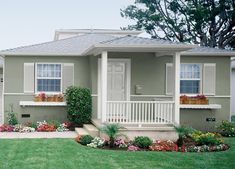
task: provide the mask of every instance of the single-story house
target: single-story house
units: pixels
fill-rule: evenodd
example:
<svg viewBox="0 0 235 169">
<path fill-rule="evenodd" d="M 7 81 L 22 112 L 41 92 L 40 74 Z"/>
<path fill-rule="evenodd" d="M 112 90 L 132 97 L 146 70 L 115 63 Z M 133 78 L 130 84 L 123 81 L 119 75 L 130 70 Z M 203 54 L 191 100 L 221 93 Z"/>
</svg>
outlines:
<svg viewBox="0 0 235 169">
<path fill-rule="evenodd" d="M 34 102 L 34 95 L 43 92 L 50 94 L 63 93 L 67 87 L 72 85 L 90 88 L 92 93 L 93 107 L 92 123 L 120 123 L 127 126 L 145 127 L 178 124 L 191 126 L 198 129 L 209 130 L 213 130 L 216 123 L 222 120 L 229 120 L 231 113 L 230 76 L 231 70 L 230 65 L 231 57 L 235 56 L 235 52 L 213 48 L 199 47 L 195 45 L 173 42 L 165 40 L 144 38 L 137 36 L 140 32 L 136 31 L 132 32 L 128 31 L 114 30 L 60 30 L 56 32 L 54 41 L 28 46 L 1 51 L 0 55 L 3 59 L 3 63 L 2 116 L 2 123 L 7 121 L 7 113 L 12 104 L 20 122 L 49 120 L 50 119 L 64 121 L 66 120 L 65 102 Z M 209 104 L 205 105 L 180 104 L 180 96 L 183 95 L 195 96 L 201 94 L 205 95 L 209 100 Z"/>
<path fill-rule="evenodd" d="M 232 74 L 231 77 L 232 75 L 231 79 L 232 83 L 231 81 L 231 94 L 232 98 L 231 102 L 232 110 L 232 115 L 235 116 L 235 58 L 232 58 L 231 63 L 232 70 Z"/>
</svg>

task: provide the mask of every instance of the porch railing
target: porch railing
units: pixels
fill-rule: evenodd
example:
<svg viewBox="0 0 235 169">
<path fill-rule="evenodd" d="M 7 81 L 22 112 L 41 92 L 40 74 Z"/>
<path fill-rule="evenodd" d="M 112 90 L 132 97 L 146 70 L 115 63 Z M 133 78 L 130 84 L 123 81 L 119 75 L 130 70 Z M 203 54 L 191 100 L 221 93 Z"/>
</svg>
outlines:
<svg viewBox="0 0 235 169">
<path fill-rule="evenodd" d="M 173 123 L 173 119 L 174 103 L 173 101 L 108 101 L 107 104 L 107 110 L 106 121 L 110 123 L 117 123 L 136 124 L 171 124 Z"/>
</svg>

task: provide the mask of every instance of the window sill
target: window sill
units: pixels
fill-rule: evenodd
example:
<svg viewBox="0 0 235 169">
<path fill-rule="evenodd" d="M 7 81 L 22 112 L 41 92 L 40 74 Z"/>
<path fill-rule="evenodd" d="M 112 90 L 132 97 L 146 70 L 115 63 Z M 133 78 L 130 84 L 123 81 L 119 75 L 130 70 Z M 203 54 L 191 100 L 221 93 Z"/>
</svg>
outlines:
<svg viewBox="0 0 235 169">
<path fill-rule="evenodd" d="M 20 100 L 19 105 L 23 107 L 30 106 L 66 106 L 67 105 L 66 102 L 41 102 L 27 101 L 21 101 Z"/>
<path fill-rule="evenodd" d="M 183 109 L 221 109 L 222 106 L 218 104 L 210 104 L 206 105 L 200 104 L 202 105 L 198 104 L 180 104 L 180 108 Z"/>
</svg>

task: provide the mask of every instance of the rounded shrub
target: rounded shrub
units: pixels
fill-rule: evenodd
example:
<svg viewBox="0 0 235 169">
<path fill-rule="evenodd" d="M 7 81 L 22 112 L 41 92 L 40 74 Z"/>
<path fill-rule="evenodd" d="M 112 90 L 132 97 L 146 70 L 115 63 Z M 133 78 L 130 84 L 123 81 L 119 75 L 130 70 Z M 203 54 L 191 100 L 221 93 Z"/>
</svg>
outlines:
<svg viewBox="0 0 235 169">
<path fill-rule="evenodd" d="M 149 148 L 149 145 L 150 147 L 153 143 L 153 142 L 149 137 L 143 136 L 137 136 L 139 137 L 135 137 L 133 144 L 141 148 L 145 148 L 145 149 Z"/>
<path fill-rule="evenodd" d="M 81 137 L 79 141 L 81 143 L 79 144 L 85 145 L 90 144 L 94 138 L 92 136 L 88 135 L 85 135 Z"/>
<path fill-rule="evenodd" d="M 66 88 L 66 95 L 65 93 L 67 105 L 67 114 L 68 120 L 74 124 L 81 126 L 84 124 L 89 123 L 91 122 L 92 112 L 92 101 L 91 94 L 90 90 L 86 88 L 82 88 L 73 86 Z"/>
</svg>

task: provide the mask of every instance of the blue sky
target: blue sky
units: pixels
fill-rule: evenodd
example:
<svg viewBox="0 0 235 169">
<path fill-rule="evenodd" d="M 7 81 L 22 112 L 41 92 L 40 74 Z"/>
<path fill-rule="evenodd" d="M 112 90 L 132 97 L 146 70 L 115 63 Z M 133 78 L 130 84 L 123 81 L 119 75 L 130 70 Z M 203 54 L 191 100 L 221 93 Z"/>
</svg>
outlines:
<svg viewBox="0 0 235 169">
<path fill-rule="evenodd" d="M 134 2 L 134 0 L 8 0 L 0 2 L 0 49 L 4 49 L 33 44 L 52 40 L 54 35 L 54 29 L 73 29 L 80 28 L 78 29 L 91 28 L 105 28 L 118 29 L 132 23 L 133 22 L 120 16 L 120 8 L 123 8 Z"/>
</svg>

